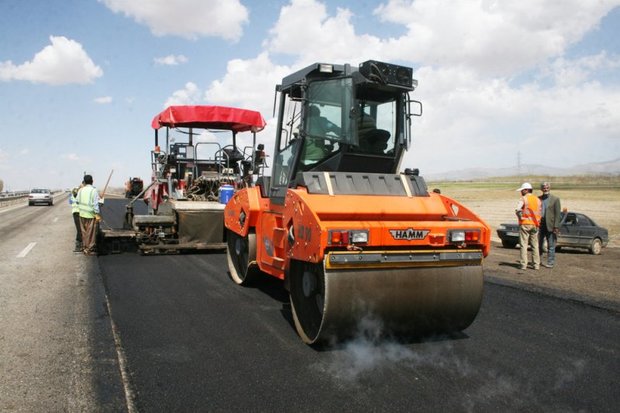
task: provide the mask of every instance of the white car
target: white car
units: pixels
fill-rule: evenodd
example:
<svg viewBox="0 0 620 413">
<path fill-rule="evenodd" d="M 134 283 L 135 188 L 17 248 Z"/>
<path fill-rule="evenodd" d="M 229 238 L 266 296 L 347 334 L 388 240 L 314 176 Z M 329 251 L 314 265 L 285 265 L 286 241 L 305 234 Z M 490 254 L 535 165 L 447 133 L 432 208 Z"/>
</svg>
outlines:
<svg viewBox="0 0 620 413">
<path fill-rule="evenodd" d="M 53 197 L 49 189 L 32 189 L 29 194 L 28 198 L 29 206 L 32 206 L 38 204 L 44 204 L 49 206 L 53 206 Z"/>
</svg>

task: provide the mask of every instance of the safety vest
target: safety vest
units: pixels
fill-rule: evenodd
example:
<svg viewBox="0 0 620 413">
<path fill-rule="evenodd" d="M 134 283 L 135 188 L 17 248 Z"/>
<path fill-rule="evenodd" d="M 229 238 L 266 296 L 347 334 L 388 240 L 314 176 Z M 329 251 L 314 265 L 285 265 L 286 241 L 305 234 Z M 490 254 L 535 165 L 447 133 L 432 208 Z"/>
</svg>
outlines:
<svg viewBox="0 0 620 413">
<path fill-rule="evenodd" d="M 87 185 L 79 190 L 76 197 L 79 209 L 80 217 L 87 218 L 95 218 L 95 207 L 94 209 L 96 189 L 89 185 Z"/>
<path fill-rule="evenodd" d="M 542 211 L 542 204 L 539 198 L 532 194 L 526 194 L 523 198 L 524 204 L 522 208 L 522 211 L 519 222 L 520 225 L 533 225 L 539 228 L 541 219 Z"/>
<path fill-rule="evenodd" d="M 79 213 L 79 204 L 77 203 L 77 199 L 72 193 L 70 197 L 70 202 L 71 206 L 72 214 L 77 213 Z"/>
</svg>

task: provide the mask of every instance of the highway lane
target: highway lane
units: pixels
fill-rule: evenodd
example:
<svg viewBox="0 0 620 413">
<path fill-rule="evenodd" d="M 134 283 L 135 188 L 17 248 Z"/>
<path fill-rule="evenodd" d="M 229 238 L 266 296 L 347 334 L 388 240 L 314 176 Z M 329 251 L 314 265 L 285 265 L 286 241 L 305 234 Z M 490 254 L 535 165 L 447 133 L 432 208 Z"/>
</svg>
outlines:
<svg viewBox="0 0 620 413">
<path fill-rule="evenodd" d="M 293 327 L 286 293 L 279 282 L 266 278 L 256 289 L 235 286 L 228 277 L 225 253 L 147 257 L 125 254 L 98 257 L 111 305 L 112 317 L 117 325 L 135 398 L 133 402 L 139 411 L 506 411 L 614 411 L 620 403 L 616 385 L 620 369 L 620 318 L 616 313 L 511 287 L 486 283 L 483 306 L 474 324 L 459 336 L 400 342 L 388 341 L 372 343 L 360 336 L 338 347 L 317 350 L 302 344 Z"/>
<path fill-rule="evenodd" d="M 60 211 L 54 207 L 67 201 L 68 194 L 57 194 L 54 198 L 55 205 L 51 207 L 43 205 L 32 206 L 28 206 L 28 198 L 17 200 L 10 204 L 4 205 L 0 208 L 0 237 L 9 239 L 25 224 L 42 216 L 48 216 L 54 213 L 51 211 Z"/>
<path fill-rule="evenodd" d="M 75 229 L 66 197 L 51 207 L 19 205 L 0 209 L 0 373 L 0 412 L 99 412 L 107 411 L 122 412 L 127 408 L 101 279 L 96 258 L 73 253 Z"/>
<path fill-rule="evenodd" d="M 7 373 L 0 376 L 0 411 L 124 411 L 125 389 L 129 389 L 129 407 L 141 412 L 186 411 L 496 411 L 614 411 L 620 400 L 617 388 L 619 364 L 620 321 L 618 313 L 487 282 L 482 310 L 474 323 L 463 335 L 412 341 L 371 343 L 361 337 L 334 348 L 316 350 L 303 344 L 294 331 L 286 293 L 278 281 L 267 278 L 256 288 L 238 287 L 228 278 L 225 253 L 149 257 L 128 254 L 88 257 L 72 253 L 73 227 L 67 204 L 59 203 L 52 207 L 24 207 L 9 213 L 0 212 L 0 370 Z M 117 331 L 117 349 L 109 326 L 112 318 Z M 111 318 L 107 311 L 104 284 L 109 298 Z M 17 257 L 33 242 L 34 246 L 22 258 Z M 116 204 L 107 200 L 105 210 Z M 120 369 L 127 381 L 122 383 Z"/>
</svg>

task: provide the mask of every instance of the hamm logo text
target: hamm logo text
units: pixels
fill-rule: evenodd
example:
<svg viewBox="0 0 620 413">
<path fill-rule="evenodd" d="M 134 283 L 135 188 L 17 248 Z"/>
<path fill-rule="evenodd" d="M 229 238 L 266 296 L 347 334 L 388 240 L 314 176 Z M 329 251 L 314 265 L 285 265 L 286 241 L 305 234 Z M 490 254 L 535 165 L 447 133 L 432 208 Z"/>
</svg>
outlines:
<svg viewBox="0 0 620 413">
<path fill-rule="evenodd" d="M 410 228 L 408 229 L 395 229 L 389 230 L 392 236 L 396 240 L 421 240 L 425 238 L 430 231 L 428 230 L 418 230 Z"/>
</svg>

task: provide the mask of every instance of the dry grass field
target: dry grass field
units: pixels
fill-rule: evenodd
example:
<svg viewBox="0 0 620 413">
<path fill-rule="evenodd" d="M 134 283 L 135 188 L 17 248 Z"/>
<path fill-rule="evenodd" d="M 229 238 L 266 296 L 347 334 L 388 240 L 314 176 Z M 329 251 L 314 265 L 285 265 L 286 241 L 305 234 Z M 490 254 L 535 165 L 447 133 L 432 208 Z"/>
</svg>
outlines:
<svg viewBox="0 0 620 413">
<path fill-rule="evenodd" d="M 620 247 L 620 177 L 564 177 L 560 178 L 544 177 L 524 177 L 522 178 L 502 178 L 502 180 L 490 180 L 482 182 L 470 182 L 466 181 L 452 182 L 427 182 L 429 189 L 439 188 L 443 194 L 452 198 L 472 209 L 492 227 L 494 238 L 499 224 L 507 222 L 516 222 L 514 210 L 520 194 L 515 190 L 520 187 L 522 182 L 530 182 L 535 189 L 534 193 L 538 196 L 541 192 L 537 189 L 542 181 L 551 182 L 551 192 L 560 198 L 562 207 L 573 211 L 585 213 L 599 225 L 608 229 L 610 237 L 609 247 Z"/>
</svg>

